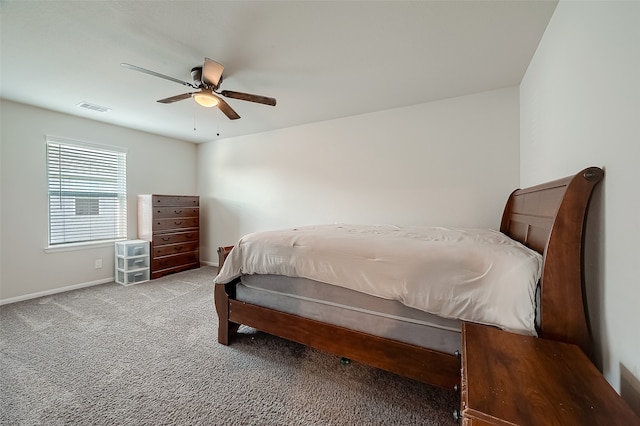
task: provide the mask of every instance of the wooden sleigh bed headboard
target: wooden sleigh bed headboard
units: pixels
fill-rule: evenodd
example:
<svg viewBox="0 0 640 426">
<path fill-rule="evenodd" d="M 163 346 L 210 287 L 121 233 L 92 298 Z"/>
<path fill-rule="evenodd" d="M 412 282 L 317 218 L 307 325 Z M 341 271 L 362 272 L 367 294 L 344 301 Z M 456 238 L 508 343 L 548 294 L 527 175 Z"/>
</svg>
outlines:
<svg viewBox="0 0 640 426">
<path fill-rule="evenodd" d="M 585 221 L 592 192 L 595 186 L 604 176 L 603 170 L 596 167 L 590 167 L 573 176 L 528 188 L 514 191 L 508 199 L 503 215 L 500 231 L 544 255 L 543 271 L 540 286 L 540 337 L 576 344 L 588 355 L 590 354 L 590 335 L 584 295 L 584 283 L 583 260 Z"/>
<path fill-rule="evenodd" d="M 605 174 L 600 168 L 590 167 L 573 176 L 513 192 L 506 203 L 501 223 L 500 231 L 543 255 L 543 268 L 541 281 L 540 322 L 540 337 L 576 344 L 588 355 L 590 351 L 590 337 L 583 291 L 584 276 L 583 267 L 584 230 L 589 203 L 594 188 Z M 241 324 L 321 350 L 341 356 L 417 380 L 446 388 L 460 384 L 460 362 L 455 354 L 445 353 L 360 332 L 235 300 L 235 281 L 227 284 L 215 283 L 215 304 L 219 319 L 218 342 L 228 345 Z M 218 248 L 220 268 L 233 246 Z"/>
</svg>

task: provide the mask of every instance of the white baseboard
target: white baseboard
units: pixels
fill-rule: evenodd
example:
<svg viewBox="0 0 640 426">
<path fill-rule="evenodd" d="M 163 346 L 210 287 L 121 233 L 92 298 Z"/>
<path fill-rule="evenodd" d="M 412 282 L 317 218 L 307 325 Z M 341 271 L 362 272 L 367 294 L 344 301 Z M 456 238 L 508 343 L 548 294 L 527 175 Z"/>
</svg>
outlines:
<svg viewBox="0 0 640 426">
<path fill-rule="evenodd" d="M 0 306 L 3 305 L 27 300 L 45 296 L 51 295 L 68 291 L 96 285 L 114 282 L 114 277 L 99 280 L 78 284 L 59 288 L 15 297 L 6 299 L 0 299 Z"/>
<path fill-rule="evenodd" d="M 6 299 L 0 299 L 0 306 L 3 305 L 22 301 L 55 294 L 59 293 L 91 286 L 113 282 L 115 281 L 115 276 L 110 278 L 107 278 L 90 282 L 83 283 L 40 292 L 15 297 Z M 199 262 L 204 265 L 218 267 L 218 262 L 201 261 Z"/>
</svg>

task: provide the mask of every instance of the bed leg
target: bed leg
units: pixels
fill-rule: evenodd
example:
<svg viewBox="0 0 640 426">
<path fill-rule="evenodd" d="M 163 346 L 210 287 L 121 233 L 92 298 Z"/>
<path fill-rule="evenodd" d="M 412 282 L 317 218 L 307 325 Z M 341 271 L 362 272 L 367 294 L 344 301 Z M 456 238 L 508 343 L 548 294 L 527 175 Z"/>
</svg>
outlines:
<svg viewBox="0 0 640 426">
<path fill-rule="evenodd" d="M 219 324 L 218 333 L 218 343 L 228 346 L 230 343 L 231 338 L 235 336 L 239 327 L 239 324 L 232 323 L 227 321 L 226 326 L 221 323 Z"/>
<path fill-rule="evenodd" d="M 240 325 L 229 321 L 229 299 L 224 284 L 215 283 L 214 295 L 216 310 L 217 311 L 219 324 L 218 329 L 218 342 L 224 345 L 230 345 L 230 340 L 237 332 L 239 326 Z"/>
</svg>

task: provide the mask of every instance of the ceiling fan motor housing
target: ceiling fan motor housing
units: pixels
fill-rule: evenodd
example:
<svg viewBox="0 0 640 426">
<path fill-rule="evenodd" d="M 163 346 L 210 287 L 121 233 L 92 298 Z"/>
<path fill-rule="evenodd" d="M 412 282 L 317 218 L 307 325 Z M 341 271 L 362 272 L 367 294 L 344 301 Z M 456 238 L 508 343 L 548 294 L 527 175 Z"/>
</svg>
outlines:
<svg viewBox="0 0 640 426">
<path fill-rule="evenodd" d="M 191 69 L 191 75 L 194 82 L 198 87 L 202 84 L 203 84 L 202 77 L 202 67 L 195 67 Z"/>
<path fill-rule="evenodd" d="M 208 82 L 203 79 L 203 67 L 199 66 L 191 69 L 191 75 L 195 85 L 199 88 L 199 87 L 203 87 L 208 89 L 210 88 L 216 90 L 222 82 L 224 76 L 220 75 L 217 87 L 212 82 Z"/>
</svg>

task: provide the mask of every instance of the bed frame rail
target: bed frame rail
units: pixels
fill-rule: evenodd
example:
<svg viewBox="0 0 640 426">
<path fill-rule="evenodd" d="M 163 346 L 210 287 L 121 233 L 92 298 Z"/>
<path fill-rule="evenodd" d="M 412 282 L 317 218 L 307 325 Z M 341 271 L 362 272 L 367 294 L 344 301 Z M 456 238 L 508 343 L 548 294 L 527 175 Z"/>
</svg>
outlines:
<svg viewBox="0 0 640 426">
<path fill-rule="evenodd" d="M 218 342 L 228 346 L 240 324 L 326 352 L 423 382 L 450 389 L 460 385 L 460 362 L 458 354 L 445 354 L 413 345 L 387 339 L 341 327 L 327 324 L 317 321 L 238 301 L 230 298 L 235 282 L 228 284 L 215 284 L 215 302 L 219 317 L 219 325 Z"/>
</svg>

